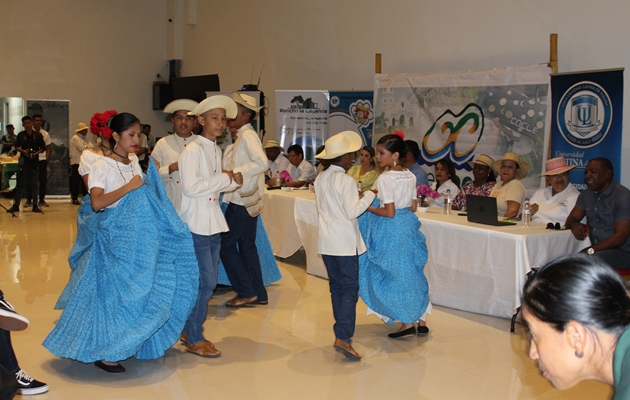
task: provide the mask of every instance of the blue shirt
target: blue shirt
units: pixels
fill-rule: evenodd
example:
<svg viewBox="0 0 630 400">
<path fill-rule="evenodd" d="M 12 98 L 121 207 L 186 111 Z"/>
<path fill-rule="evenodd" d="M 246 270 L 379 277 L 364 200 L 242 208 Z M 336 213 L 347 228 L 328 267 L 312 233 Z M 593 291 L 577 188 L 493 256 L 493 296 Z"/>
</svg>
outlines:
<svg viewBox="0 0 630 400">
<path fill-rule="evenodd" d="M 416 187 L 422 184 L 427 185 L 428 185 L 428 180 L 427 173 L 421 168 L 419 164 L 415 163 L 409 170 L 411 172 L 415 175 L 416 179 Z"/>
<path fill-rule="evenodd" d="M 576 204 L 577 207 L 585 211 L 586 216 L 589 229 L 589 235 L 592 243 L 596 244 L 610 237 L 614 234 L 614 224 L 619 221 L 630 220 L 630 190 L 621 185 L 617 182 L 613 181 L 608 189 L 600 194 L 588 189 L 581 193 L 578 197 Z M 623 245 L 622 244 L 619 248 L 630 253 L 630 237 Z"/>
</svg>

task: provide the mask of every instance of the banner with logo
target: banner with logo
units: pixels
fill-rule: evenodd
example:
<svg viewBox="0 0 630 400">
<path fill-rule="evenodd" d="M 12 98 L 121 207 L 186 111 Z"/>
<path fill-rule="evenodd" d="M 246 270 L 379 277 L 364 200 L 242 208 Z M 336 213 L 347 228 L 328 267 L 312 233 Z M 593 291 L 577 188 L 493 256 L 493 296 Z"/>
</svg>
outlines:
<svg viewBox="0 0 630 400">
<path fill-rule="evenodd" d="M 328 136 L 329 96 L 328 91 L 284 90 L 277 90 L 275 94 L 276 98 L 276 138 L 285 149 L 294 144 L 300 144 L 304 151 L 304 159 L 313 162 L 317 147 L 323 144 Z"/>
<path fill-rule="evenodd" d="M 29 117 L 39 113 L 43 120 L 42 128 L 49 133 L 51 141 L 51 153 L 48 165 L 47 178 L 47 195 L 56 196 L 68 196 L 70 192 L 69 187 L 69 143 L 70 139 L 69 126 L 69 101 L 57 100 L 26 100 Z"/>
<path fill-rule="evenodd" d="M 569 164 L 578 166 L 570 171 L 569 180 L 581 191 L 587 188 L 584 182 L 584 171 L 587 161 L 596 157 L 606 157 L 613 163 L 614 177 L 618 183 L 621 178 L 621 167 L 623 108 L 623 69 L 608 70 L 555 74 L 551 77 L 552 91 L 552 157 L 564 156 Z"/>
<path fill-rule="evenodd" d="M 363 141 L 363 145 L 371 145 L 372 141 L 372 133 L 374 117 L 373 104 L 373 91 L 347 91 L 345 92 L 330 92 L 330 99 L 328 127 L 329 134 L 333 135 L 343 131 L 350 130 L 359 133 L 362 137 Z"/>
<path fill-rule="evenodd" d="M 375 115 L 373 143 L 385 134 L 402 131 L 406 138 L 418 142 L 421 152 L 419 163 L 428 174 L 430 180 L 434 179 L 434 165 L 442 158 L 449 158 L 455 165 L 458 177 L 464 183 L 472 178 L 471 167 L 467 164 L 481 154 L 485 154 L 498 161 L 507 152 L 517 153 L 522 160 L 530 165 L 530 173 L 522 180 L 530 195 L 544 183 L 541 178 L 548 149 L 551 115 L 549 108 L 550 82 L 551 69 L 546 64 L 484 71 L 469 71 L 449 73 L 419 74 L 375 75 L 374 101 Z"/>
</svg>

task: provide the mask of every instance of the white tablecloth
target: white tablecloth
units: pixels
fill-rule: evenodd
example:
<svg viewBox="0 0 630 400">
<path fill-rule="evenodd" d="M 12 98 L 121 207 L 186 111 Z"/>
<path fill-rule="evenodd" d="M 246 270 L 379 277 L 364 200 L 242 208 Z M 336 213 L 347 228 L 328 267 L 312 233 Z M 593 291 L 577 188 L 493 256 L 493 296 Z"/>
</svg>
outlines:
<svg viewBox="0 0 630 400">
<path fill-rule="evenodd" d="M 543 225 L 534 223 L 527 229 L 519 225 L 496 227 L 470 223 L 463 216 L 442 214 L 442 208 L 430 209 L 425 213 L 416 213 L 422 223 L 421 230 L 426 235 L 429 258 L 424 270 L 429 282 L 432 303 L 466 311 L 502 317 L 511 317 L 520 303 L 520 293 L 527 273 L 534 267 L 539 267 L 550 258 L 577 251 L 588 244 L 574 240 L 570 230 L 558 231 L 547 230 Z M 326 270 L 321 257 L 317 252 L 317 213 L 314 194 L 307 191 L 266 191 L 263 217 L 275 255 L 281 257 L 289 257 L 303 245 L 306 253 L 308 273 L 327 279 Z"/>
</svg>

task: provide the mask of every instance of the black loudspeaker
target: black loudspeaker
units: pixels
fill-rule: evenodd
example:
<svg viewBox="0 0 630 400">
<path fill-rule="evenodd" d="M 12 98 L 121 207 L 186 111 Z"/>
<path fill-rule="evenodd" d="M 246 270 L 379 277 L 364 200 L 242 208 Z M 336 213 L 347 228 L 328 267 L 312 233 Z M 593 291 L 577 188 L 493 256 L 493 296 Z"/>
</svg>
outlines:
<svg viewBox="0 0 630 400">
<path fill-rule="evenodd" d="M 162 110 L 168 104 L 173 100 L 173 88 L 171 84 L 165 83 L 153 83 L 153 110 Z"/>
</svg>

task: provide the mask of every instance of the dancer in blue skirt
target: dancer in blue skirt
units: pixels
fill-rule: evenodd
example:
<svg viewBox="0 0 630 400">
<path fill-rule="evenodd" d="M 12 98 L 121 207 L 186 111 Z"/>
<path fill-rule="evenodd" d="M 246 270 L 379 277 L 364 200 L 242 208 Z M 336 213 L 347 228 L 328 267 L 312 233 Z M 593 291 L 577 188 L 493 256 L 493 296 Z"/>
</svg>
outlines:
<svg viewBox="0 0 630 400">
<path fill-rule="evenodd" d="M 406 147 L 402 138 L 396 135 L 386 135 L 378 141 L 376 159 L 383 172 L 377 180 L 378 198 L 368 211 L 359 218 L 361 232 L 368 251 L 359 257 L 359 294 L 369 308 L 368 313 L 374 313 L 390 325 L 396 320 L 403 322 L 401 328 L 396 332 L 389 334 L 389 338 L 398 338 L 409 335 L 427 335 L 429 330 L 426 326 L 426 314 L 430 309 L 428 283 L 423 271 L 428 255 L 425 238 L 419 229 L 420 223 L 414 212 L 417 206 L 416 196 L 415 177 L 411 172 L 400 165 L 399 159 L 405 156 Z M 416 331 L 415 323 L 419 323 Z"/>
</svg>

